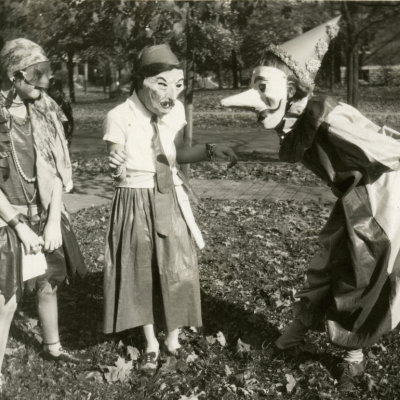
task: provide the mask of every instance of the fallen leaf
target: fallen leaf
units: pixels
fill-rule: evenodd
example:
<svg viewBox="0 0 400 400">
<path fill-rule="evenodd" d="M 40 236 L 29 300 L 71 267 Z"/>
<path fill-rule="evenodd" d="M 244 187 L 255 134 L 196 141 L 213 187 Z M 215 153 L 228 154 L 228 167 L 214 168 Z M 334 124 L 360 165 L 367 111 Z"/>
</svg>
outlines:
<svg viewBox="0 0 400 400">
<path fill-rule="evenodd" d="M 286 387 L 287 393 L 291 393 L 294 388 L 295 387 L 297 382 L 295 378 L 290 374 L 285 374 L 286 378 L 288 382 L 286 385 Z"/>
<path fill-rule="evenodd" d="M 213 336 L 206 336 L 206 339 L 208 343 L 213 344 L 216 342 L 216 338 Z"/>
<path fill-rule="evenodd" d="M 176 364 L 176 370 L 184 373 L 185 372 L 187 371 L 189 367 L 185 361 L 179 360 L 178 360 Z"/>
<path fill-rule="evenodd" d="M 241 341 L 241 339 L 239 338 L 236 344 L 236 354 L 243 358 L 244 354 L 250 352 L 251 346 Z"/>
<path fill-rule="evenodd" d="M 169 357 L 168 356 L 166 362 L 162 365 L 161 370 L 168 371 L 175 371 L 176 369 L 177 363 L 177 359 L 173 356 Z"/>
<path fill-rule="evenodd" d="M 226 346 L 226 341 L 225 337 L 222 332 L 218 332 L 216 336 L 216 339 L 223 347 Z"/>
<path fill-rule="evenodd" d="M 6 348 L 5 353 L 7 355 L 13 355 L 19 352 L 20 351 L 25 349 L 25 345 L 22 345 L 17 348 Z"/>
<path fill-rule="evenodd" d="M 191 363 L 195 361 L 197 358 L 198 360 L 198 356 L 194 353 L 193 352 L 189 354 L 186 360 L 187 363 Z"/>
<path fill-rule="evenodd" d="M 140 351 L 136 348 L 131 346 L 127 346 L 127 354 L 130 358 L 130 359 L 134 361 L 138 360 L 138 359 L 140 355 Z"/>
<path fill-rule="evenodd" d="M 225 365 L 225 372 L 226 376 L 230 376 L 232 373 L 232 372 L 228 365 Z"/>
</svg>

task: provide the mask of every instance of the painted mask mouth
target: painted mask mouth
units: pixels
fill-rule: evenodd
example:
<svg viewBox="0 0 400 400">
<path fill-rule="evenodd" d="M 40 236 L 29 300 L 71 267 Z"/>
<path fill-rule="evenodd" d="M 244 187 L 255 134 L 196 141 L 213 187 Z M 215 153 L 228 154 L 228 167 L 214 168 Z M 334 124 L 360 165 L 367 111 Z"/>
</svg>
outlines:
<svg viewBox="0 0 400 400">
<path fill-rule="evenodd" d="M 171 108 L 175 105 L 173 104 L 175 104 L 173 100 L 164 100 L 160 102 L 160 104 L 164 109 Z"/>
<path fill-rule="evenodd" d="M 274 113 L 280 109 L 282 100 L 280 100 L 278 105 L 276 108 L 272 109 L 268 109 L 261 111 L 258 115 L 258 122 L 261 122 L 270 115 Z"/>
</svg>

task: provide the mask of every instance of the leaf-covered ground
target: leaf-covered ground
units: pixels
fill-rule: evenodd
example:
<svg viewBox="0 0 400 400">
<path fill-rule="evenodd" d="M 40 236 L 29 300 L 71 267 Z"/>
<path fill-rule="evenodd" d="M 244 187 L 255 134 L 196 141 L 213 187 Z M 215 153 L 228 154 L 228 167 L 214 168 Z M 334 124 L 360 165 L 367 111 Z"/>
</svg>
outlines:
<svg viewBox="0 0 400 400">
<path fill-rule="evenodd" d="M 205 249 L 198 252 L 202 295 L 203 327 L 197 331 L 186 327 L 181 334 L 181 342 L 191 355 L 187 362 L 163 355 L 161 367 L 154 376 L 146 376 L 139 371 L 137 358 L 143 349 L 143 339 L 140 329 L 133 329 L 117 335 L 106 336 L 100 333 L 102 310 L 102 268 L 104 256 L 104 239 L 108 214 L 107 207 L 91 208 L 74 214 L 73 225 L 90 271 L 84 280 L 76 282 L 76 286 L 66 286 L 59 294 L 60 325 L 62 341 L 67 348 L 87 350 L 94 359 L 90 366 L 77 366 L 43 360 L 41 355 L 40 334 L 33 296 L 26 295 L 13 325 L 3 369 L 6 399 L 158 399 L 179 400 L 278 399 L 398 399 L 400 395 L 398 377 L 400 365 L 398 330 L 386 336 L 374 347 L 366 350 L 369 361 L 366 375 L 357 381 L 357 390 L 346 397 L 336 392 L 334 364 L 340 354 L 337 349 L 328 344 L 324 333 L 311 333 L 308 340 L 317 345 L 318 353 L 294 358 L 270 358 L 267 345 L 276 338 L 291 318 L 291 303 L 296 292 L 302 285 L 309 260 L 319 248 L 318 233 L 329 214 L 331 206 L 314 203 L 300 204 L 285 201 L 273 202 L 251 201 L 217 201 L 205 200 L 194 210 L 207 245 Z M 158 334 L 162 341 L 163 332 Z"/>
</svg>

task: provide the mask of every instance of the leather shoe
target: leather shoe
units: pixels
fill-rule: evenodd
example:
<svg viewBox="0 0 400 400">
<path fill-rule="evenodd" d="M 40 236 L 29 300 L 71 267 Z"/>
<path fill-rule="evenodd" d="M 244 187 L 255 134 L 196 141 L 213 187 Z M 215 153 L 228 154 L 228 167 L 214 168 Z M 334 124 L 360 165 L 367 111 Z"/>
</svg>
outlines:
<svg viewBox="0 0 400 400">
<path fill-rule="evenodd" d="M 140 365 L 140 369 L 145 372 L 152 372 L 156 370 L 158 366 L 158 361 L 159 353 L 153 352 L 148 352 L 143 355 Z"/>
<path fill-rule="evenodd" d="M 74 351 L 76 352 L 69 351 L 61 347 L 60 347 L 58 351 L 60 353 L 57 355 L 51 354 L 49 351 L 45 350 L 44 351 L 45 358 L 55 361 L 62 361 L 69 362 L 77 364 L 82 363 L 89 363 L 93 360 L 86 354 L 84 354 Z"/>
<path fill-rule="evenodd" d="M 362 362 L 354 362 L 344 361 L 338 364 L 338 367 L 340 371 L 340 375 L 337 386 L 339 391 L 343 392 L 347 392 L 351 391 L 355 389 L 354 381 L 354 377 L 363 375 L 367 364 L 367 359 L 363 358 Z"/>
</svg>

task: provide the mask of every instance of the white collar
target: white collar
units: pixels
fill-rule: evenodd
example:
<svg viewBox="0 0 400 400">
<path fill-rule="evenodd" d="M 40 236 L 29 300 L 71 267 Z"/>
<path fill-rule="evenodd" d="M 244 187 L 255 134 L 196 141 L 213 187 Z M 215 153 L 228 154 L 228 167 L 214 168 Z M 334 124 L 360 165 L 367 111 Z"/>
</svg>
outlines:
<svg viewBox="0 0 400 400">
<path fill-rule="evenodd" d="M 149 129 L 151 118 L 153 113 L 149 111 L 141 101 L 138 96 L 136 92 L 133 93 L 127 100 L 130 107 L 141 124 L 144 129 Z M 158 123 L 168 126 L 172 123 L 171 116 L 172 109 L 171 112 L 163 116 L 158 118 Z"/>
</svg>

